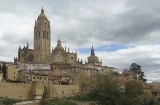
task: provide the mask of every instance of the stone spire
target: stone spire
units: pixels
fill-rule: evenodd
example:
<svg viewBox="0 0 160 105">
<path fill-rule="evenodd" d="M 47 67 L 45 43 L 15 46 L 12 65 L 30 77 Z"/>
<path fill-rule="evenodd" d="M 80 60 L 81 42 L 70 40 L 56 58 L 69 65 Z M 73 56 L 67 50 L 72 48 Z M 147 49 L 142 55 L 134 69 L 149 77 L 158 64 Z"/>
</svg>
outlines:
<svg viewBox="0 0 160 105">
<path fill-rule="evenodd" d="M 21 48 L 21 46 L 19 46 L 19 51 Z"/>
<path fill-rule="evenodd" d="M 61 42 L 60 37 L 57 42 L 57 45 L 61 46 Z"/>
<path fill-rule="evenodd" d="M 42 5 L 41 14 L 44 14 L 43 6 Z"/>
<path fill-rule="evenodd" d="M 95 55 L 93 45 L 92 43 L 91 55 L 92 56 L 93 55 L 94 56 Z"/>
<path fill-rule="evenodd" d="M 27 48 L 29 48 L 29 45 L 27 40 Z"/>
</svg>

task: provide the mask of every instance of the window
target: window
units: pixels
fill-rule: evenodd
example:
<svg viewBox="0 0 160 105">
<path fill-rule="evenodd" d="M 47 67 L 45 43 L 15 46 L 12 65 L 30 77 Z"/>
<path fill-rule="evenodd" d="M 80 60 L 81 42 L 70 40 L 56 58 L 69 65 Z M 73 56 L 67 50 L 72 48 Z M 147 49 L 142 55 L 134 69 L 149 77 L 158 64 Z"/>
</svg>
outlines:
<svg viewBox="0 0 160 105">
<path fill-rule="evenodd" d="M 48 31 L 47 34 L 47 39 L 49 39 L 48 35 Z"/>
<path fill-rule="evenodd" d="M 70 58 L 73 59 L 73 57 Z"/>
<path fill-rule="evenodd" d="M 15 76 L 14 77 L 15 79 Z"/>
<path fill-rule="evenodd" d="M 40 37 L 40 30 L 39 32 L 39 39 Z"/>
<path fill-rule="evenodd" d="M 45 31 L 43 31 L 43 37 L 45 40 Z"/>
<path fill-rule="evenodd" d="M 14 73 L 15 75 L 15 72 Z"/>
<path fill-rule="evenodd" d="M 35 79 L 35 77 L 32 78 Z"/>
</svg>

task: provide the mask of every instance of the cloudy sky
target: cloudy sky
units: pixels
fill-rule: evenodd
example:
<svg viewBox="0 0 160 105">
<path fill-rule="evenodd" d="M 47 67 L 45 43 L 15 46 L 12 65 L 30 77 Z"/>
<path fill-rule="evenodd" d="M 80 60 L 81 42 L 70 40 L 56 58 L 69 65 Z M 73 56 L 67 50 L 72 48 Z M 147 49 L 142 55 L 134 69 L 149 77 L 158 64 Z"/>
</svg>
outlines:
<svg viewBox="0 0 160 105">
<path fill-rule="evenodd" d="M 150 81 L 160 81 L 160 12 L 160 1 L 156 0 L 15 0 L 0 0 L 0 61 L 13 61 L 13 57 L 17 55 L 19 45 L 24 46 L 28 40 L 30 48 L 33 48 L 33 35 L 34 23 L 40 13 L 41 8 L 43 7 L 47 16 L 51 23 L 52 42 L 52 46 L 55 48 L 57 39 L 60 37 L 62 42 L 62 45 L 70 48 L 71 52 L 72 51 L 78 50 L 78 57 L 84 61 L 90 54 L 90 49 L 93 43 L 95 50 L 96 55 L 103 61 L 103 65 L 112 66 L 117 68 L 121 73 L 123 69 L 127 69 L 132 63 L 136 63 L 142 66 L 142 69 L 145 73 L 146 77 L 150 83 Z"/>
</svg>

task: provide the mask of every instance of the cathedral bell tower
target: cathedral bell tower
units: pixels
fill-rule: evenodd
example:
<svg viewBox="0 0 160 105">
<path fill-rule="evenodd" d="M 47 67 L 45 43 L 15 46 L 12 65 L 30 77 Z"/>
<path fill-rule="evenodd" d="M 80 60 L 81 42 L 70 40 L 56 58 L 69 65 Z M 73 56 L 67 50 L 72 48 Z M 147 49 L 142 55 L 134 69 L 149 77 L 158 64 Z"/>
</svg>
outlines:
<svg viewBox="0 0 160 105">
<path fill-rule="evenodd" d="M 42 6 L 41 13 L 42 14 L 40 14 L 35 22 L 34 31 L 34 62 L 37 63 L 41 63 L 43 62 L 42 59 L 47 57 L 50 56 L 50 50 L 51 36 L 50 25 L 50 21 L 49 21 L 44 13 L 43 7 Z"/>
</svg>

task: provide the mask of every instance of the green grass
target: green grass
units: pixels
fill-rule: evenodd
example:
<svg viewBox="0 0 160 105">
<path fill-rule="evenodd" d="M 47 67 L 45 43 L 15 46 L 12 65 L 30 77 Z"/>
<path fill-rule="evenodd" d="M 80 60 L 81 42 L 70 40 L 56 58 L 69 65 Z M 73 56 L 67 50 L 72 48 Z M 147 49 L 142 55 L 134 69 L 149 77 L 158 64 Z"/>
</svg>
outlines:
<svg viewBox="0 0 160 105">
<path fill-rule="evenodd" d="M 75 96 L 71 97 L 66 98 L 69 100 L 71 100 L 84 101 L 95 101 L 95 99 L 88 94 L 83 94 Z"/>
<path fill-rule="evenodd" d="M 53 105 L 51 104 L 55 105 L 53 104 L 60 105 L 78 105 L 76 103 L 70 102 L 69 102 L 63 98 L 59 98 L 61 99 L 53 99 L 45 100 L 44 104 L 45 102 L 45 105 Z"/>
</svg>

